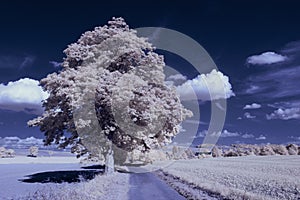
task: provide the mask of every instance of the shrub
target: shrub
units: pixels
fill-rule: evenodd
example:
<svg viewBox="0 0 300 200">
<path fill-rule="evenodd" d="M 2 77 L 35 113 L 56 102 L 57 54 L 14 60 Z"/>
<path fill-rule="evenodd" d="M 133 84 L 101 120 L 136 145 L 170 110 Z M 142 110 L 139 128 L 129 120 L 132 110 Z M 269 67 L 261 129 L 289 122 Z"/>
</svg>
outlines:
<svg viewBox="0 0 300 200">
<path fill-rule="evenodd" d="M 37 146 L 31 146 L 29 149 L 29 155 L 27 156 L 33 157 L 37 157 L 39 149 Z"/>
<path fill-rule="evenodd" d="M 298 153 L 298 146 L 295 144 L 290 144 L 286 146 L 287 150 L 289 155 L 297 155 Z"/>
</svg>

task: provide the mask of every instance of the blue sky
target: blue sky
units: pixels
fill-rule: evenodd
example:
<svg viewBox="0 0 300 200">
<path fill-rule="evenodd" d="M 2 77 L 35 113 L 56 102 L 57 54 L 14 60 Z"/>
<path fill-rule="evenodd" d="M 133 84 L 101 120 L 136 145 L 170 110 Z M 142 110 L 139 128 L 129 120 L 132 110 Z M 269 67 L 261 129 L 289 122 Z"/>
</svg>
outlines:
<svg viewBox="0 0 300 200">
<path fill-rule="evenodd" d="M 181 2 L 174 2 L 170 4 L 155 2 L 138 4 L 126 2 L 88 3 L 39 3 L 30 1 L 15 3 L 1 3 L 0 22 L 1 26 L 0 53 L 0 137 L 11 136 L 18 136 L 22 138 L 34 136 L 42 139 L 43 135 L 37 128 L 27 128 L 26 121 L 36 116 L 40 108 L 39 100 L 46 94 L 40 93 L 36 82 L 27 79 L 39 80 L 48 74 L 60 70 L 57 63 L 61 62 L 64 56 L 63 51 L 69 44 L 77 40 L 82 33 L 95 27 L 104 24 L 113 16 L 122 16 L 132 28 L 152 26 L 165 27 L 179 31 L 193 38 L 205 48 L 211 56 L 224 76 L 228 77 L 235 95 L 227 99 L 228 106 L 225 126 L 219 141 L 221 143 L 283 143 L 300 141 L 300 30 L 299 26 L 300 14 L 297 9 L 300 5 L 295 1 L 197 1 L 197 3 Z M 194 79 L 198 74 L 187 62 L 171 54 L 163 52 L 168 65 L 173 67 L 189 79 Z M 210 120 L 210 101 L 200 102 L 201 121 L 196 140 L 202 140 Z M 22 93 L 22 98 L 15 94 Z M 14 101 L 21 98 L 23 101 Z"/>
</svg>

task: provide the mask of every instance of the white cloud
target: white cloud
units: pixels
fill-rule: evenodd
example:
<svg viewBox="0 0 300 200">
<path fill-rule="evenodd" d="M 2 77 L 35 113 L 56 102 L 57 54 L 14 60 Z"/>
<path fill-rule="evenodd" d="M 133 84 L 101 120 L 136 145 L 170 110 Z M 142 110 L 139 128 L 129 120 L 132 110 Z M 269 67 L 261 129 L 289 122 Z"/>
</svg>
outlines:
<svg viewBox="0 0 300 200">
<path fill-rule="evenodd" d="M 196 124 L 206 125 L 209 123 L 206 122 L 195 120 L 188 119 L 184 121 L 185 123 Z"/>
<path fill-rule="evenodd" d="M 23 61 L 19 67 L 19 69 L 23 69 L 24 67 L 32 65 L 35 60 L 35 57 L 33 56 L 26 56 Z"/>
<path fill-rule="evenodd" d="M 244 105 L 246 106 L 242 109 L 257 109 L 261 108 L 261 105 L 256 103 L 253 103 L 249 105 Z"/>
<path fill-rule="evenodd" d="M 300 146 L 300 136 L 289 136 L 288 138 L 293 140 L 291 141 L 289 141 L 285 144 L 296 144 Z"/>
<path fill-rule="evenodd" d="M 225 130 L 221 133 L 220 137 L 236 137 L 240 136 L 240 134 L 236 132 L 230 132 L 226 130 Z"/>
<path fill-rule="evenodd" d="M 31 66 L 34 62 L 36 58 L 35 56 L 29 55 L 24 56 L 16 55 L 0 55 L 0 68 L 5 68 L 9 69 L 16 68 L 22 69 L 28 66 Z"/>
<path fill-rule="evenodd" d="M 257 117 L 252 115 L 248 112 L 244 113 L 244 118 L 251 119 L 255 118 Z"/>
<path fill-rule="evenodd" d="M 0 138 L 0 146 L 2 146 L 8 148 L 29 148 L 31 146 L 35 146 L 42 147 L 44 146 L 43 141 L 43 139 L 38 139 L 34 137 L 30 137 L 23 139 L 22 139 L 18 137 L 3 137 L 5 138 Z"/>
<path fill-rule="evenodd" d="M 252 134 L 243 134 L 242 137 L 243 138 L 247 139 L 250 138 L 254 138 L 254 135 Z"/>
<path fill-rule="evenodd" d="M 289 136 L 291 137 L 287 137 L 295 140 L 299 140 L 300 142 L 300 136 L 296 137 L 298 136 Z"/>
<path fill-rule="evenodd" d="M 292 100 L 288 101 L 283 101 L 277 102 L 270 104 L 268 104 L 269 107 L 278 109 L 279 108 L 300 108 L 300 100 Z"/>
<path fill-rule="evenodd" d="M 285 56 L 278 54 L 274 52 L 265 52 L 259 55 L 254 55 L 247 58 L 247 63 L 250 64 L 255 65 L 259 65 L 272 64 L 282 62 L 287 60 L 287 56 Z"/>
<path fill-rule="evenodd" d="M 287 120 L 292 119 L 300 119 L 300 108 L 290 108 L 284 109 L 280 108 L 276 110 L 272 113 L 268 115 L 266 115 L 266 117 L 268 120 L 275 119 Z"/>
<path fill-rule="evenodd" d="M 179 125 L 179 132 L 181 133 L 186 132 L 186 128 L 185 130 L 182 125 Z"/>
<path fill-rule="evenodd" d="M 23 111 L 28 113 L 39 114 L 43 111 L 42 109 L 42 105 L 41 101 L 46 99 L 49 95 L 48 93 L 43 91 L 41 87 L 39 86 L 39 82 L 35 80 L 27 78 L 25 78 L 14 82 L 10 82 L 6 85 L 2 84 L 0 84 L 0 109 L 10 110 L 15 111 Z"/>
<path fill-rule="evenodd" d="M 272 100 L 272 102 L 277 101 L 281 101 L 283 98 L 288 99 L 293 99 L 300 94 L 300 66 L 298 63 L 288 64 L 288 62 L 282 66 L 284 67 L 268 69 L 262 72 L 253 74 L 248 77 L 244 82 L 247 89 L 245 89 L 244 93 L 249 94 L 255 94 L 256 97 L 263 98 L 266 100 Z"/>
<path fill-rule="evenodd" d="M 297 53 L 299 56 L 300 48 L 300 42 L 299 40 L 297 41 L 293 41 L 285 45 L 285 46 L 282 51 L 283 53 L 288 54 L 296 55 Z"/>
<path fill-rule="evenodd" d="M 172 75 L 171 75 L 167 77 L 165 82 L 167 85 L 176 86 L 183 84 L 187 79 L 187 77 L 182 75 L 183 74 L 174 74 Z"/>
<path fill-rule="evenodd" d="M 253 134 L 244 133 L 246 134 L 244 134 L 236 132 L 231 132 L 225 129 L 221 132 L 214 133 L 210 134 L 210 136 L 217 137 L 225 138 L 230 137 L 240 137 L 244 139 L 256 138 L 255 137 Z M 200 132 L 199 131 L 196 137 L 205 137 L 208 133 L 208 131 L 206 130 L 204 130 Z M 266 140 L 266 137 L 262 135 L 259 137 L 255 139 L 259 140 L 263 140 L 264 137 Z"/>
<path fill-rule="evenodd" d="M 264 88 L 254 85 L 250 85 L 249 88 L 248 87 L 245 91 L 246 94 L 252 94 L 262 91 Z"/>
<path fill-rule="evenodd" d="M 181 80 L 186 81 L 187 79 L 187 77 L 182 75 L 183 74 L 174 74 L 176 75 L 172 75 L 167 78 L 167 80 L 171 80 L 176 81 Z"/>
<path fill-rule="evenodd" d="M 177 87 L 177 90 L 182 100 L 192 100 L 197 98 L 200 100 L 205 101 L 221 99 L 226 99 L 236 95 L 234 93 L 232 90 L 232 87 L 229 81 L 229 78 L 219 71 L 213 70 L 208 74 L 202 74 L 191 80 L 189 80 Z"/>
<path fill-rule="evenodd" d="M 254 139 L 258 140 L 266 140 L 266 136 L 262 135 L 261 135 L 258 137 Z"/>
<path fill-rule="evenodd" d="M 229 132 L 228 130 L 224 130 L 221 132 L 217 132 L 210 134 L 210 136 L 219 137 L 225 138 L 228 137 L 236 137 L 240 136 L 240 134 L 236 132 Z M 205 137 L 208 133 L 207 129 L 202 131 L 197 134 L 197 137 Z"/>
<path fill-rule="evenodd" d="M 195 136 L 198 137 L 205 137 L 208 131 L 206 130 L 205 130 L 198 132 L 199 133 Z"/>
<path fill-rule="evenodd" d="M 61 62 L 53 61 L 49 61 L 50 64 L 55 68 L 61 67 L 62 65 L 62 63 Z"/>
<path fill-rule="evenodd" d="M 216 102 L 215 104 L 220 110 L 225 111 L 225 109 L 223 105 L 220 104 L 222 103 Z"/>
</svg>

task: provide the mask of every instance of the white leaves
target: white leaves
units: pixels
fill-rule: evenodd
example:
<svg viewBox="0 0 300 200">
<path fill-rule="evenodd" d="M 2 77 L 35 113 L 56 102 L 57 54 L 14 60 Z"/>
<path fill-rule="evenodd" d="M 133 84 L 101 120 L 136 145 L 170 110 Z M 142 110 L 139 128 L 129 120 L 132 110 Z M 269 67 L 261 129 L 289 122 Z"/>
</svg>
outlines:
<svg viewBox="0 0 300 200">
<path fill-rule="evenodd" d="M 75 122 L 78 129 L 79 128 L 84 128 L 88 126 L 90 126 L 91 122 L 91 120 L 88 120 L 80 119 Z"/>
<path fill-rule="evenodd" d="M 48 122 L 56 122 L 60 130 L 66 129 L 74 134 L 78 133 L 85 147 L 91 152 L 100 154 L 104 153 L 106 145 L 102 140 L 108 139 L 120 149 L 146 151 L 152 147 L 171 142 L 172 138 L 179 132 L 178 125 L 187 117 L 192 115 L 191 111 L 186 110 L 181 103 L 174 87 L 167 87 L 164 83 L 164 77 L 163 69 L 165 65 L 163 57 L 154 52 L 152 45 L 143 38 L 137 37 L 136 32 L 130 29 L 122 18 L 114 18 L 108 26 L 96 27 L 94 31 L 85 32 L 76 43 L 69 45 L 65 51 L 66 57 L 63 64 L 64 70 L 58 74 L 51 74 L 41 81 L 44 88 L 51 93 L 46 105 L 46 111 L 48 115 L 31 122 L 30 124 L 44 125 Z M 59 137 L 54 132 L 48 132 L 50 139 Z M 44 127 L 45 131 L 54 127 Z M 76 128 L 72 128 L 74 119 Z"/>
</svg>

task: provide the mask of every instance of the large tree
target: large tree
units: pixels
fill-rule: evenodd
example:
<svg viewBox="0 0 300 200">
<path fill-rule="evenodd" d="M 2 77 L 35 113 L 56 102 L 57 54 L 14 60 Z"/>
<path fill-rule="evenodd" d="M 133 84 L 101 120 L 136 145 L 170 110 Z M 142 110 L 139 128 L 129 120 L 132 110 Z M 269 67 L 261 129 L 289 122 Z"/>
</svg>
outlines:
<svg viewBox="0 0 300 200">
<path fill-rule="evenodd" d="M 135 151 L 146 152 L 153 148 L 158 148 L 170 142 L 179 131 L 179 124 L 188 116 L 192 116 L 191 112 L 183 107 L 174 87 L 167 86 L 164 82 L 165 77 L 163 71 L 165 64 L 162 56 L 154 52 L 155 48 L 144 38 L 137 37 L 135 30 L 130 29 L 122 18 L 113 18 L 106 26 L 97 27 L 92 31 L 85 32 L 78 41 L 68 46 L 64 52 L 66 56 L 63 63 L 63 68 L 60 72 L 51 74 L 40 81 L 41 86 L 51 95 L 43 102 L 44 114 L 28 122 L 29 126 L 39 126 L 41 131 L 45 133 L 45 146 L 55 142 L 62 148 L 71 145 L 72 151 L 79 156 L 88 153 L 94 156 L 106 156 L 106 162 L 110 162 L 107 155 L 114 153 L 116 159 L 121 165 L 125 160 L 127 152 Z"/>
</svg>

